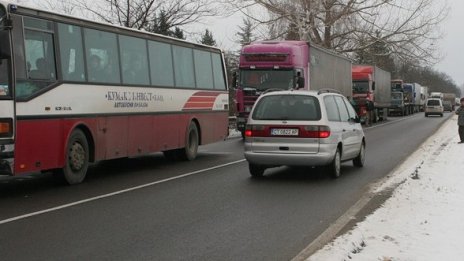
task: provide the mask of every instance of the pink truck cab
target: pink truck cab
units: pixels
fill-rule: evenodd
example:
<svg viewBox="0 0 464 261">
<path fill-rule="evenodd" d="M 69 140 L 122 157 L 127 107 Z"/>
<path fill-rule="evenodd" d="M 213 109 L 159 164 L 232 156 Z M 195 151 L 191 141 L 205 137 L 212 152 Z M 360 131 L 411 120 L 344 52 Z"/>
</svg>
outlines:
<svg viewBox="0 0 464 261">
<path fill-rule="evenodd" d="M 332 52 L 313 45 L 304 41 L 258 41 L 245 46 L 241 49 L 238 72 L 234 80 L 235 94 L 235 102 L 237 114 L 237 129 L 244 135 L 247 120 L 250 112 L 255 102 L 260 95 L 266 92 L 278 90 L 288 90 L 292 89 L 307 90 L 333 89 L 337 90 L 347 96 L 351 95 L 351 61 L 346 58 Z"/>
</svg>

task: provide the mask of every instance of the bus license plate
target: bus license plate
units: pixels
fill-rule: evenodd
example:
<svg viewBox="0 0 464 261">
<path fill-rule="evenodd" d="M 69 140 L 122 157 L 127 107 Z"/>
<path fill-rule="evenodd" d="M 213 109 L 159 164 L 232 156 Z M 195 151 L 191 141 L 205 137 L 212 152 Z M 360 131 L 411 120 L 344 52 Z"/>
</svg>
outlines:
<svg viewBox="0 0 464 261">
<path fill-rule="evenodd" d="M 274 136 L 298 136 L 299 134 L 299 130 L 297 129 L 271 129 L 271 135 Z"/>
</svg>

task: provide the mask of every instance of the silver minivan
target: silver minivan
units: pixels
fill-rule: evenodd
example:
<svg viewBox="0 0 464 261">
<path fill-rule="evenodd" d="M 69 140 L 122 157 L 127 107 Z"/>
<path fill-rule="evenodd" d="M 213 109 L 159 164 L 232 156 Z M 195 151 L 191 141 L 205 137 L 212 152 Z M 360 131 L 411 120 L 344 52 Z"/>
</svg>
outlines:
<svg viewBox="0 0 464 261">
<path fill-rule="evenodd" d="M 438 115 L 442 117 L 443 117 L 444 109 L 443 103 L 441 99 L 439 98 L 430 98 L 426 101 L 424 110 L 425 116 L 426 117 L 428 117 L 430 115 Z"/>
<path fill-rule="evenodd" d="M 330 91 L 276 91 L 260 96 L 250 114 L 245 133 L 245 157 L 248 161 L 250 174 L 255 177 L 261 177 L 267 168 L 285 165 L 292 166 L 324 166 L 326 170 L 332 177 L 336 178 L 340 177 L 340 168 L 341 162 L 352 160 L 355 166 L 360 167 L 364 165 L 366 143 L 364 133 L 356 113 L 349 101 L 343 95 Z"/>
</svg>

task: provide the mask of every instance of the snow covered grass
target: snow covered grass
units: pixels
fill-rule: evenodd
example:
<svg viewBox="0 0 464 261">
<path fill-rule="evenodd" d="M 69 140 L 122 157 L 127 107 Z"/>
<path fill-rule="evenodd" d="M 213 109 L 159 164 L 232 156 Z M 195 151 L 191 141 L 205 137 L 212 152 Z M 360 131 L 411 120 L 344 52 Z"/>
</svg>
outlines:
<svg viewBox="0 0 464 261">
<path fill-rule="evenodd" d="M 385 203 L 363 221 L 359 223 L 349 232 L 339 237 L 307 259 L 311 261 L 328 260 L 379 260 L 383 261 L 396 260 L 462 260 L 464 256 L 464 249 L 461 242 L 464 232 L 464 144 L 458 144 L 459 138 L 457 132 L 457 117 L 453 116 L 409 158 L 389 177 L 373 188 L 373 192 L 379 192 L 396 184 L 400 184 Z"/>
</svg>

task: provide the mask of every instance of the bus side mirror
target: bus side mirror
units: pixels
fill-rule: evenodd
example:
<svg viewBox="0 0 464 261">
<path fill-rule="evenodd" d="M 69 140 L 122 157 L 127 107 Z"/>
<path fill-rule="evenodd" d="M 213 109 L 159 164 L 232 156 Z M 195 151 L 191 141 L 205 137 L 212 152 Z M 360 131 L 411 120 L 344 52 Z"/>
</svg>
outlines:
<svg viewBox="0 0 464 261">
<path fill-rule="evenodd" d="M 0 59 L 7 59 L 11 58 L 11 51 L 9 39 L 10 39 L 8 30 L 3 30 L 1 31 L 0 32 Z"/>
<path fill-rule="evenodd" d="M 372 81 L 372 90 L 374 91 L 376 86 L 374 81 L 373 83 Z"/>
<path fill-rule="evenodd" d="M 235 70 L 232 74 L 232 88 L 236 89 L 237 87 L 237 81 L 238 75 L 236 71 Z"/>
</svg>

